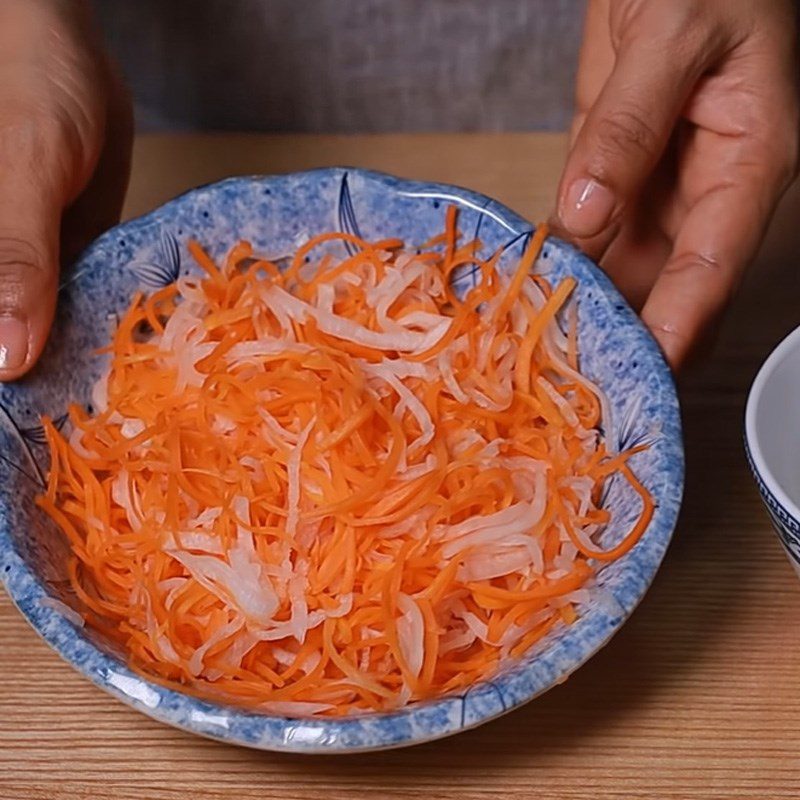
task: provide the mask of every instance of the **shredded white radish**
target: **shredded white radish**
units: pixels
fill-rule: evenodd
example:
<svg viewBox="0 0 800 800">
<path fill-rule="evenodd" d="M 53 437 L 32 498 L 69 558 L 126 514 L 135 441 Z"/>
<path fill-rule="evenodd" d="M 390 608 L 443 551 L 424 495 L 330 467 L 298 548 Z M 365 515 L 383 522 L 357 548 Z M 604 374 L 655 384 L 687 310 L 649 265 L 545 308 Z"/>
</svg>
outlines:
<svg viewBox="0 0 800 800">
<path fill-rule="evenodd" d="M 304 321 L 309 317 L 314 318 L 322 331 L 347 341 L 382 350 L 423 352 L 435 346 L 448 330 L 453 320 L 445 318 L 437 327 L 426 333 L 420 333 L 411 331 L 382 333 L 363 327 L 335 314 L 326 312 L 300 300 L 279 287 L 272 286 L 264 291 L 264 300 L 268 303 L 271 310 L 280 309 L 291 319 Z"/>
<path fill-rule="evenodd" d="M 244 621 L 237 616 L 226 625 L 220 627 L 201 645 L 195 651 L 189 661 L 188 665 L 192 674 L 196 676 L 202 672 L 203 668 L 203 660 L 208 650 L 215 646 L 225 639 L 232 636 L 240 630 L 244 626 Z"/>
<path fill-rule="evenodd" d="M 286 528 L 290 535 L 296 534 L 300 511 L 299 507 L 301 486 L 300 481 L 300 461 L 302 452 L 317 419 L 313 417 L 301 432 L 292 451 L 287 464 L 288 486 L 288 510 Z"/>
<path fill-rule="evenodd" d="M 607 487 L 609 400 L 577 370 L 574 283 L 569 277 L 555 286 L 526 275 L 537 249 L 530 249 L 514 275 L 494 270 L 495 259 L 474 265 L 481 245 L 462 241 L 449 211 L 446 234 L 417 255 L 388 238 L 377 248 L 349 234 L 326 233 L 277 269 L 241 242 L 219 267 L 192 241 L 188 246 L 206 276 L 186 279 L 131 308 L 111 349 L 111 366 L 92 389 L 94 409 L 75 420 L 68 459 L 60 443 L 53 456 L 60 468 L 41 501 L 56 521 L 64 513 L 79 568 L 78 587 L 115 612 L 105 620 L 137 666 L 165 680 L 262 712 L 298 716 L 390 709 L 483 679 L 505 660 L 518 657 L 554 627 L 570 623 L 595 601 L 594 564 L 610 514 L 597 504 Z M 632 543 L 648 525 L 648 497 L 624 466 L 619 470 L 638 493 L 644 509 Z M 65 616 L 76 613 L 52 600 L 50 606 Z M 51 445 L 59 434 L 45 427 Z"/>
<path fill-rule="evenodd" d="M 289 717 L 306 716 L 313 716 L 329 710 L 333 710 L 336 706 L 330 703 L 320 703 L 296 701 L 267 701 L 260 704 L 259 707 L 262 711 L 272 714 Z"/>
<path fill-rule="evenodd" d="M 249 565 L 241 572 L 237 572 L 231 566 L 215 556 L 195 554 L 168 548 L 169 553 L 187 569 L 195 580 L 226 603 L 231 603 L 245 616 L 257 622 L 269 624 L 278 605 L 278 599 L 268 582 L 263 582 L 258 574 L 260 570 L 254 565 Z"/>
<path fill-rule="evenodd" d="M 422 613 L 413 598 L 406 594 L 402 593 L 398 595 L 397 602 L 402 615 L 397 621 L 397 629 L 400 646 L 405 660 L 413 676 L 417 677 L 421 671 L 424 657 L 424 623 Z"/>
</svg>

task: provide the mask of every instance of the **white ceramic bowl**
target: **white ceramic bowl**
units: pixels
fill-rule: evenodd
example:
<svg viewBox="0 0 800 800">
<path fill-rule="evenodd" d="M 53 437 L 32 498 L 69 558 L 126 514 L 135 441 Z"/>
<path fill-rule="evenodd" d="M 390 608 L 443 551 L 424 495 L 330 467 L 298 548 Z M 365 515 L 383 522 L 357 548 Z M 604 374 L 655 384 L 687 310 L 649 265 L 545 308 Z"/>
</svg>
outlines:
<svg viewBox="0 0 800 800">
<path fill-rule="evenodd" d="M 762 366 L 751 388 L 747 402 L 745 420 L 745 443 L 748 460 L 763 501 L 782 544 L 794 568 L 800 577 L 800 328 L 797 328 L 778 345 Z"/>
</svg>

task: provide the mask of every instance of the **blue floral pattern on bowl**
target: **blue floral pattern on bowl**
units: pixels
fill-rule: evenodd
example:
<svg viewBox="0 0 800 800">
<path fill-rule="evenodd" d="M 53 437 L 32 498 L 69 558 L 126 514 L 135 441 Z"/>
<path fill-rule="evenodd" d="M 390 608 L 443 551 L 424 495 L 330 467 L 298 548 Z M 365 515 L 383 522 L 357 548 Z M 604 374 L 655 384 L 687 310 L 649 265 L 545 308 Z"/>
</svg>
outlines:
<svg viewBox="0 0 800 800">
<path fill-rule="evenodd" d="M 746 440 L 744 445 L 746 457 L 758 489 L 773 526 L 796 571 L 800 574 L 800 522 L 784 507 L 770 490 L 757 468 Z"/>
<path fill-rule="evenodd" d="M 612 407 L 612 424 L 605 432 L 612 448 L 647 442 L 651 447 L 633 458 L 632 466 L 658 502 L 654 517 L 641 542 L 623 558 L 601 567 L 591 601 L 576 624 L 555 629 L 533 650 L 494 677 L 462 692 L 387 713 L 339 719 L 285 717 L 252 713 L 199 700 L 142 679 L 126 666 L 123 656 L 94 632 L 78 626 L 55 600 L 75 605 L 64 570 L 68 546 L 33 503 L 47 469 L 47 454 L 39 419 L 45 413 L 64 426 L 68 404 L 75 402 L 91 408 L 90 389 L 103 370 L 103 358 L 90 355 L 107 340 L 109 330 L 135 291 L 156 289 L 193 270 L 186 240 L 194 236 L 217 258 L 239 239 L 249 239 L 256 249 L 278 260 L 317 232 L 336 228 L 369 238 L 399 236 L 411 243 L 422 243 L 441 230 L 447 204 L 458 205 L 462 230 L 480 237 L 485 251 L 505 250 L 499 268 L 511 270 L 531 237 L 532 225 L 492 199 L 454 186 L 413 182 L 362 170 L 326 169 L 280 176 L 236 178 L 193 190 L 141 218 L 120 225 L 97 240 L 63 281 L 55 329 L 40 365 L 25 381 L 0 387 L 0 575 L 12 600 L 40 635 L 69 663 L 112 695 L 158 720 L 202 735 L 263 749 L 315 752 L 359 751 L 400 746 L 442 737 L 478 725 L 528 701 L 562 681 L 607 642 L 643 597 L 661 562 L 677 518 L 683 487 L 683 452 L 678 404 L 672 378 L 656 344 L 604 274 L 571 246 L 548 238 L 536 267 L 556 281 L 569 274 L 578 278 L 579 338 L 582 371 L 606 390 Z M 603 500 L 614 516 L 600 543 L 607 548 L 619 540 L 638 513 L 636 497 L 624 481 L 612 481 Z M 468 268 L 454 277 L 455 288 L 464 292 L 477 278 Z"/>
</svg>

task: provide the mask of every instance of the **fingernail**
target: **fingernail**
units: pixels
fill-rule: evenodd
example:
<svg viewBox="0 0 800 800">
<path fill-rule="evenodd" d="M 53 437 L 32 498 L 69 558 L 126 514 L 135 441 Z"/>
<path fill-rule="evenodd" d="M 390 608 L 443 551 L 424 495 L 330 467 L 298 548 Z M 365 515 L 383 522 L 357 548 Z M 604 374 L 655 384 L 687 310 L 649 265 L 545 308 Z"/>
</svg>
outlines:
<svg viewBox="0 0 800 800">
<path fill-rule="evenodd" d="M 14 316 L 0 316 L 0 370 L 12 370 L 17 369 L 24 365 L 28 355 L 29 345 L 29 330 L 26 322 Z"/>
<path fill-rule="evenodd" d="M 569 187 L 559 212 L 561 223 L 568 232 L 577 237 L 584 238 L 590 237 L 602 231 L 610 219 L 615 207 L 615 198 L 610 189 L 593 179 L 580 178 L 574 181 Z"/>
</svg>

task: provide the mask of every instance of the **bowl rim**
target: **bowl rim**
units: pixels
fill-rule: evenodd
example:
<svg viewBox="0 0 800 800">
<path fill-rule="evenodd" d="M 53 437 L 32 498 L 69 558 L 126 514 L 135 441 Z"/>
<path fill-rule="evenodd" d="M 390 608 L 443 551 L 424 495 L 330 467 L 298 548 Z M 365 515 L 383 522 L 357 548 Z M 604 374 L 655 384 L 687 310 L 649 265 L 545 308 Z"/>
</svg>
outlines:
<svg viewBox="0 0 800 800">
<path fill-rule="evenodd" d="M 782 487 L 770 466 L 769 458 L 763 449 L 758 435 L 757 420 L 759 405 L 766 387 L 787 355 L 800 346 L 800 325 L 783 338 L 770 353 L 759 369 L 748 393 L 745 410 L 745 439 L 749 457 L 753 470 L 757 472 L 765 487 L 785 512 L 796 520 L 800 522 L 800 507 L 787 493 Z"/>
<path fill-rule="evenodd" d="M 273 713 L 255 713 L 207 701 L 162 686 L 138 676 L 83 635 L 53 609 L 40 607 L 36 602 L 49 594 L 13 548 L 8 527 L 0 513 L 0 578 L 13 602 L 40 636 L 69 664 L 104 690 L 143 713 L 169 725 L 211 738 L 261 749 L 308 753 L 362 752 L 400 747 L 442 738 L 479 725 L 523 705 L 564 680 L 608 642 L 640 602 L 658 570 L 676 524 L 683 491 L 684 465 L 679 405 L 673 377 L 656 342 L 603 271 L 569 244 L 550 237 L 547 244 L 577 260 L 589 275 L 606 302 L 614 303 L 625 324 L 639 339 L 637 357 L 665 387 L 664 418 L 677 434 L 666 441 L 673 494 L 664 502 L 647 533 L 661 546 L 658 556 L 642 570 L 634 559 L 627 568 L 619 585 L 626 591 L 625 600 L 615 600 L 616 607 L 581 618 L 594 626 L 573 653 L 566 644 L 545 665 L 549 671 L 537 689 L 506 702 L 492 680 L 471 687 L 461 696 L 445 696 L 394 711 L 349 718 L 295 718 Z M 80 264 L 104 252 L 120 234 L 158 224 L 195 195 L 205 192 L 224 192 L 255 184 L 262 185 L 289 177 L 308 180 L 354 174 L 381 185 L 383 189 L 403 192 L 411 196 L 447 198 L 493 217 L 506 227 L 531 231 L 531 224 L 500 202 L 482 194 L 450 184 L 402 179 L 384 173 L 349 167 L 328 167 L 284 174 L 239 176 L 198 186 L 180 194 L 151 211 L 112 228 L 92 243 L 76 262 L 75 275 L 80 273 Z M 435 713 L 451 714 L 453 702 L 461 708 L 461 724 L 428 722 Z M 22 597 L 13 579 L 14 569 L 33 587 L 33 599 Z M 467 698 L 474 689 L 476 701 L 468 720 L 465 716 Z M 367 733 L 354 743 L 348 732 L 364 725 Z M 407 722 L 400 735 L 391 726 Z M 514 667 L 503 675 L 516 675 L 523 667 Z M 501 701 L 486 702 L 494 690 Z M 257 729 L 260 735 L 254 738 L 247 725 Z M 420 730 L 431 723 L 435 730 Z"/>
</svg>

